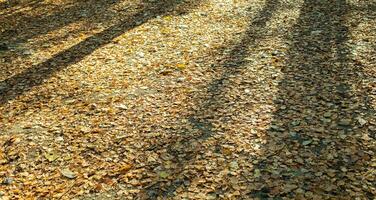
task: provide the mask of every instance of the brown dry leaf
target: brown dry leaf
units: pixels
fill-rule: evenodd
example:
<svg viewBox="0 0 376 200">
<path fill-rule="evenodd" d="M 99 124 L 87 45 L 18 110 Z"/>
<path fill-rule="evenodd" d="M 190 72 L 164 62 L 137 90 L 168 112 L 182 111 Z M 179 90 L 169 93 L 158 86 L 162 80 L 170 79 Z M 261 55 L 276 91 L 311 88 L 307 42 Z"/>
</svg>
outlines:
<svg viewBox="0 0 376 200">
<path fill-rule="evenodd" d="M 132 167 L 132 165 L 130 164 L 125 164 L 121 166 L 116 172 L 119 174 L 126 174 Z"/>
</svg>

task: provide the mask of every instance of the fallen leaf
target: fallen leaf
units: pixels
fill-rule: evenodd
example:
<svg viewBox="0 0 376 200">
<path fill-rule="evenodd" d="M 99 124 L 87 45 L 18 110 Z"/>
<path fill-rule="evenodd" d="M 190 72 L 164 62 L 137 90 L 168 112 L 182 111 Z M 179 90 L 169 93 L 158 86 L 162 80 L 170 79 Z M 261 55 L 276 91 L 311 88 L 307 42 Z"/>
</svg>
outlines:
<svg viewBox="0 0 376 200">
<path fill-rule="evenodd" d="M 46 152 L 45 154 L 44 152 L 44 156 L 49 162 L 53 162 L 54 161 L 59 157 L 56 153 L 52 152 Z"/>
<path fill-rule="evenodd" d="M 234 161 L 230 163 L 230 167 L 232 171 L 237 171 L 235 170 L 239 169 L 239 166 L 237 162 L 235 161 Z"/>
<path fill-rule="evenodd" d="M 344 126 L 350 126 L 351 124 L 351 119 L 341 119 L 338 123 L 339 125 Z"/>
<path fill-rule="evenodd" d="M 127 173 L 132 167 L 132 165 L 128 164 L 126 164 L 124 165 L 118 169 L 118 173 L 123 174 Z"/>
<path fill-rule="evenodd" d="M 255 169 L 254 173 L 254 177 L 257 178 L 261 177 L 261 171 L 259 169 Z"/>
<path fill-rule="evenodd" d="M 162 171 L 158 173 L 159 177 L 163 178 L 167 178 L 169 175 L 167 172 L 163 171 Z"/>
<path fill-rule="evenodd" d="M 288 184 L 284 185 L 284 190 L 282 190 L 286 193 L 287 193 L 297 188 L 298 188 L 298 186 L 294 184 Z"/>
<path fill-rule="evenodd" d="M 360 117 L 357 118 L 359 124 L 361 125 L 359 126 L 363 126 L 368 123 L 367 122 L 365 119 L 364 119 Z"/>
<path fill-rule="evenodd" d="M 305 140 L 307 141 L 303 141 L 302 144 L 304 146 L 308 145 L 312 143 L 312 140 Z"/>
<path fill-rule="evenodd" d="M 61 169 L 61 174 L 65 177 L 69 178 L 70 179 L 74 179 L 76 176 L 76 174 L 70 170 L 66 168 L 62 170 Z"/>
<path fill-rule="evenodd" d="M 177 68 L 181 70 L 185 69 L 186 68 L 186 64 L 182 63 L 180 63 L 176 65 Z"/>
</svg>

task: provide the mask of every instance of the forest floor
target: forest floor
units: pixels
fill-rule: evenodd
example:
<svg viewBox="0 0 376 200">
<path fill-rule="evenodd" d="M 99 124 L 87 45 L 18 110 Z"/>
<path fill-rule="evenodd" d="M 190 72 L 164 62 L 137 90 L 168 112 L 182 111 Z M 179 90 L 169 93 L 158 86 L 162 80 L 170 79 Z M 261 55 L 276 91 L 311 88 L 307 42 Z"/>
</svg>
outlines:
<svg viewBox="0 0 376 200">
<path fill-rule="evenodd" d="M 376 195 L 376 12 L 376 0 L 90 0 L 0 0 L 0 199 L 316 199 L 374 199 Z"/>
</svg>

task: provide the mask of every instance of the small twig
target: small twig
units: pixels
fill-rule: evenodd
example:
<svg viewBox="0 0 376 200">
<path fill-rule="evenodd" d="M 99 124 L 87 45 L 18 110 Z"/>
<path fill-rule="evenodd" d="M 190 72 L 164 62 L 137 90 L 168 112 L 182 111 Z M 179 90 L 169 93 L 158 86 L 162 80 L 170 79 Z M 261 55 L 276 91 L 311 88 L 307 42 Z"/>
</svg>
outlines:
<svg viewBox="0 0 376 200">
<path fill-rule="evenodd" d="M 72 191 L 71 190 L 75 185 L 77 181 L 77 178 L 73 183 L 68 189 L 68 190 L 61 195 L 58 199 L 59 200 L 61 200 L 63 196 L 65 196 L 68 192 Z"/>
</svg>

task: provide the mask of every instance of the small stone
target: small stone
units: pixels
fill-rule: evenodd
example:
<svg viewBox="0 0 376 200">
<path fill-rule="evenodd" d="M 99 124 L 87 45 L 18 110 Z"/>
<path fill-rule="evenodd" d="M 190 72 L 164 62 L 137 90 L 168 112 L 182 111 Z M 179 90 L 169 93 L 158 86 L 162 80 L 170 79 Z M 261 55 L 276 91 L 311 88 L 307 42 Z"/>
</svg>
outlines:
<svg viewBox="0 0 376 200">
<path fill-rule="evenodd" d="M 249 89 L 245 89 L 244 91 L 247 95 L 248 94 L 251 92 Z"/>
</svg>

